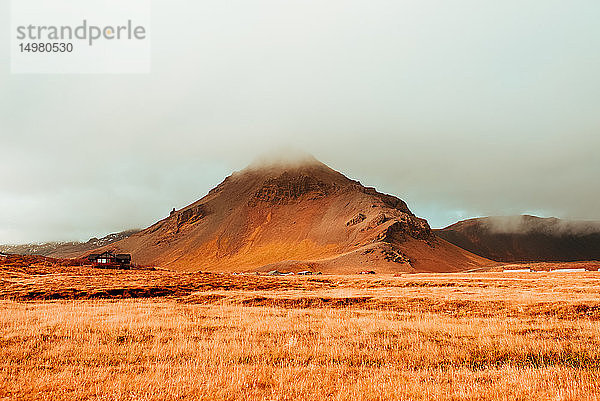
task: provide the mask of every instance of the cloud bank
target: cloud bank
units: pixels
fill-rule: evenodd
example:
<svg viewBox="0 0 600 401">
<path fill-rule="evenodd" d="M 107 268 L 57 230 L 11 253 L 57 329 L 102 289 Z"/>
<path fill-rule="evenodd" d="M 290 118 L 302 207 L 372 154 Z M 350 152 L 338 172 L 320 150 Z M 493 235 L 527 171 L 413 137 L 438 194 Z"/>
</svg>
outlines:
<svg viewBox="0 0 600 401">
<path fill-rule="evenodd" d="M 563 2 L 481 1 L 305 1 L 187 1 L 153 2 L 151 75 L 10 75 L 8 59 L 0 65 L 0 243 L 85 239 L 133 227 L 144 227 L 167 215 L 170 210 L 195 201 L 234 170 L 242 169 L 259 155 L 283 147 L 301 149 L 352 178 L 403 198 L 417 215 L 427 218 L 433 227 L 441 227 L 466 217 L 525 213 L 599 221 L 600 77 L 600 4 L 596 1 Z M 8 1 L 0 2 L 0 25 L 9 26 Z M 0 59 L 8 54 L 9 38 L 0 36 Z"/>
</svg>

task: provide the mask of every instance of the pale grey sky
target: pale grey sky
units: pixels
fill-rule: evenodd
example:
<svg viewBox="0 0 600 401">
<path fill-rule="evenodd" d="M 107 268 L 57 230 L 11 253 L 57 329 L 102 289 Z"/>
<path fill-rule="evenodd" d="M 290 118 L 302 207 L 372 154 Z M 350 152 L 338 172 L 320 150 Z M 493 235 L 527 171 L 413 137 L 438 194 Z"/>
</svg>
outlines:
<svg viewBox="0 0 600 401">
<path fill-rule="evenodd" d="M 168 214 L 169 210 L 196 201 L 233 170 L 241 169 L 262 153 L 285 146 L 304 150 L 352 178 L 403 198 L 417 215 L 427 218 L 433 227 L 441 227 L 466 217 L 525 213 L 600 221 L 600 23 L 600 3 L 596 0 L 583 1 L 529 0 L 389 0 L 223 0 L 153 1 L 152 16 L 152 74 L 142 75 L 10 75 L 8 28 L 0 35 L 0 243 L 83 239 L 133 227 L 145 227 Z M 0 26 L 9 27 L 8 0 L 0 0 Z"/>
</svg>

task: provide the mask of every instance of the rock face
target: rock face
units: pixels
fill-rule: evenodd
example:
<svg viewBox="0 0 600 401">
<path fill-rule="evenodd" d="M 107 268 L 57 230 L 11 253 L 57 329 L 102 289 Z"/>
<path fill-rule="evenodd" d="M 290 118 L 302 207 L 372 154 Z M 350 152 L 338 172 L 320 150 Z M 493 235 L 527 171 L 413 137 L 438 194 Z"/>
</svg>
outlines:
<svg viewBox="0 0 600 401">
<path fill-rule="evenodd" d="M 523 216 L 491 217 L 479 218 L 462 221 L 440 230 L 435 231 L 437 235 L 456 245 L 482 256 L 493 260 L 505 262 L 534 261 L 542 262 L 547 261 L 581 261 L 600 260 L 600 222 L 590 222 L 570 221 L 553 218 L 542 218 L 525 215 Z"/>
<path fill-rule="evenodd" d="M 261 187 L 252 197 L 248 204 L 251 206 L 256 206 L 262 202 L 273 205 L 281 205 L 294 203 L 304 198 L 315 200 L 314 199 L 323 198 L 335 192 L 337 188 L 335 184 L 322 181 L 315 177 L 309 175 L 301 174 L 295 175 L 285 170 L 280 176 L 267 179 Z"/>
<path fill-rule="evenodd" d="M 133 254 L 134 262 L 184 270 L 240 271 L 269 270 L 318 270 L 326 272 L 353 273 L 368 268 L 379 272 L 458 271 L 481 266 L 489 262 L 436 237 L 425 220 L 415 216 L 403 201 L 393 196 L 380 193 L 346 177 L 314 159 L 299 162 L 253 165 L 228 177 L 202 199 L 182 209 L 171 212 L 170 216 L 137 234 L 103 248 Z"/>
</svg>

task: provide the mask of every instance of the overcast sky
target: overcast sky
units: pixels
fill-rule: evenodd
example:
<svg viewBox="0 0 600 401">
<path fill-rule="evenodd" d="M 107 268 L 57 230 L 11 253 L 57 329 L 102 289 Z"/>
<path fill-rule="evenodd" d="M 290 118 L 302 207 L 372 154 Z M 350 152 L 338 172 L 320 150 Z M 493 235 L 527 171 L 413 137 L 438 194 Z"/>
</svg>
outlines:
<svg viewBox="0 0 600 401">
<path fill-rule="evenodd" d="M 436 228 L 473 216 L 527 213 L 565 218 L 599 220 L 600 212 L 600 1 L 557 0 L 362 0 L 173 0 L 152 2 L 152 74 L 130 75 L 10 75 L 8 29 L 2 29 L 0 48 L 0 243 L 58 240 L 82 240 L 133 227 L 145 227 L 167 215 L 172 207 L 180 208 L 202 197 L 225 177 L 267 151 L 287 147 L 303 150 L 352 178 L 404 199 L 412 210 Z M 8 0 L 0 0 L 0 27 L 9 27 Z"/>
</svg>

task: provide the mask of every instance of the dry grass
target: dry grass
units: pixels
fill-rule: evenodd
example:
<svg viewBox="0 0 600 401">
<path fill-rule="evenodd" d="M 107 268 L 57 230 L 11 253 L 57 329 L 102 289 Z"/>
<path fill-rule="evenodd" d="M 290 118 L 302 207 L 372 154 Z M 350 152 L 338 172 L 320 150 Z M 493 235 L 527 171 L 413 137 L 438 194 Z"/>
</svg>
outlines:
<svg viewBox="0 0 600 401">
<path fill-rule="evenodd" d="M 600 400 L 600 273 L 496 273 L 354 277 L 331 276 L 282 278 L 145 271 L 109 271 L 72 267 L 24 267 L 19 271 L 13 267 L 0 270 L 0 386 L 0 399 L 71 400 L 97 399 L 116 400 L 210 399 L 229 400 L 372 400 L 525 400 L 538 399 L 561 400 Z"/>
</svg>

